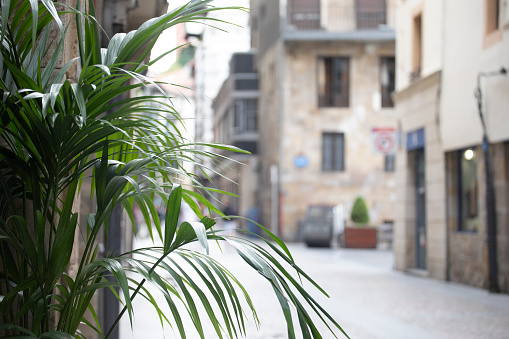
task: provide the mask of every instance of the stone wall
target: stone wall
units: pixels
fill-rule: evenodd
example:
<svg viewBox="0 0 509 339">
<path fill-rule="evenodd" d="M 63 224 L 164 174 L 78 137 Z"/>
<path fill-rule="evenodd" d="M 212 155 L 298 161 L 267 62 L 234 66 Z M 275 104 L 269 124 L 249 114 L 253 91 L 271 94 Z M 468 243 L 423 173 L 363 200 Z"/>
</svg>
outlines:
<svg viewBox="0 0 509 339">
<path fill-rule="evenodd" d="M 396 127 L 395 117 L 393 108 L 380 108 L 376 102 L 380 94 L 380 56 L 394 56 L 394 43 L 308 42 L 286 43 L 285 72 L 285 89 L 282 162 L 283 166 L 282 179 L 282 192 L 284 203 L 281 210 L 283 234 L 286 239 L 296 239 L 298 220 L 304 216 L 308 206 L 312 204 L 343 204 L 346 208 L 346 219 L 355 198 L 359 194 L 366 199 L 370 213 L 372 225 L 376 225 L 386 220 L 394 220 L 395 185 L 394 173 L 384 172 L 384 156 L 373 152 L 371 141 L 371 128 L 376 127 Z M 319 107 L 317 86 L 318 58 L 324 56 L 350 56 L 350 106 L 345 108 L 329 107 Z M 323 132 L 342 132 L 345 137 L 345 170 L 326 172 L 322 171 L 322 136 Z M 298 168 L 294 163 L 296 156 L 304 156 L 310 161 L 306 167 Z"/>
<path fill-rule="evenodd" d="M 450 234 L 450 280 L 484 288 L 488 288 L 488 256 L 486 216 L 486 196 L 485 173 L 482 155 L 478 146 L 478 156 L 479 204 L 480 208 L 479 219 L 479 232 L 458 232 L 458 218 L 455 212 L 457 203 L 455 197 L 457 193 L 456 186 L 450 182 L 455 180 L 448 169 L 448 175 L 453 180 L 448 180 L 448 197 L 449 211 L 448 226 Z M 494 177 L 497 220 L 497 249 L 498 279 L 500 290 L 505 293 L 509 293 L 509 263 L 507 259 L 509 255 L 509 179 L 509 142 L 493 144 L 490 148 Z M 454 167 L 449 163 L 454 162 L 455 152 L 450 152 L 448 156 L 448 168 Z"/>
<path fill-rule="evenodd" d="M 416 255 L 416 215 L 415 162 L 413 152 L 406 150 L 405 139 L 407 133 L 423 128 L 425 136 L 425 150 L 426 210 L 425 215 L 427 232 L 426 237 L 427 251 L 426 255 L 427 273 L 431 278 L 446 279 L 447 258 L 446 253 L 447 248 L 446 231 L 445 168 L 445 161 L 439 133 L 439 93 L 440 71 L 425 78 L 418 80 L 396 95 L 396 103 L 403 139 L 403 145 L 400 149 L 397 156 L 397 192 L 395 234 L 394 245 L 396 269 L 403 270 L 414 268 Z"/>
<path fill-rule="evenodd" d="M 509 257 L 509 142 L 495 144 L 492 150 L 494 175 L 495 179 L 495 188 L 497 211 L 497 247 L 499 283 L 501 291 L 505 293 L 509 293 L 509 260 L 507 260 Z"/>
</svg>

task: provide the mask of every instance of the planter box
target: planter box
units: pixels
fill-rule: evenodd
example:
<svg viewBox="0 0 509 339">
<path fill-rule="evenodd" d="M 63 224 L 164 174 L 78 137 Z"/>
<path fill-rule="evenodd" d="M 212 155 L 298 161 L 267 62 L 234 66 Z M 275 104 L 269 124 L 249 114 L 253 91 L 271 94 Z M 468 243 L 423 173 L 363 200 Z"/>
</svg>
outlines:
<svg viewBox="0 0 509 339">
<path fill-rule="evenodd" d="M 345 248 L 358 248 L 373 249 L 377 247 L 377 229 L 369 227 L 360 228 L 354 227 L 346 227 L 344 233 L 344 240 Z"/>
</svg>

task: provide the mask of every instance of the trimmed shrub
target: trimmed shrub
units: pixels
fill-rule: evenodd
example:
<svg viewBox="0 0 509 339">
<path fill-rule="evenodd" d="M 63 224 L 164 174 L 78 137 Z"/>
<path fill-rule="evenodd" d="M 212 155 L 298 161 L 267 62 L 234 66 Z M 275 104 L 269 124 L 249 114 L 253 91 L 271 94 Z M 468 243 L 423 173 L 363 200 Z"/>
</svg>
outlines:
<svg viewBox="0 0 509 339">
<path fill-rule="evenodd" d="M 368 223 L 369 221 L 369 215 L 367 207 L 365 200 L 361 197 L 357 197 L 352 208 L 351 213 L 351 219 L 355 224 L 360 225 L 364 225 Z"/>
</svg>

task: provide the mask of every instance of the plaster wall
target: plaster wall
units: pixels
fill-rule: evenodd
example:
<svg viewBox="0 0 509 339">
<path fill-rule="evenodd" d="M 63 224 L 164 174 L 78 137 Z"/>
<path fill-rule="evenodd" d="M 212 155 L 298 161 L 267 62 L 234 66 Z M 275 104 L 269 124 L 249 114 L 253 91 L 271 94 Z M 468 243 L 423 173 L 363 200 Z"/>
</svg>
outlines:
<svg viewBox="0 0 509 339">
<path fill-rule="evenodd" d="M 482 140 L 482 126 L 479 116 L 477 102 L 473 94 L 477 86 L 477 77 L 480 72 L 498 71 L 503 67 L 509 67 L 509 26 L 504 24 L 502 13 L 508 8 L 501 3 L 501 16 L 502 26 L 496 34 L 495 39 L 488 45 L 485 30 L 485 1 L 476 1 L 466 6 L 462 0 L 445 1 L 444 40 L 444 68 L 443 75 L 442 126 L 441 130 L 445 150 L 453 150 L 480 144 Z M 509 134 L 507 108 L 509 104 L 509 76 L 497 75 L 482 79 L 481 87 L 483 94 L 483 108 L 486 119 L 490 143 L 509 140 Z M 457 14 L 461 9 L 461 15 Z"/>
<path fill-rule="evenodd" d="M 205 142 L 213 142 L 213 112 L 211 107 L 213 99 L 217 96 L 223 82 L 228 77 L 229 71 L 229 61 L 233 53 L 246 51 L 250 50 L 248 22 L 249 18 L 249 13 L 238 10 L 222 10 L 209 13 L 208 17 L 226 22 L 220 22 L 214 21 L 213 25 L 204 27 L 203 37 L 196 50 L 195 82 L 196 84 L 195 92 L 196 102 L 196 137 L 198 141 Z M 215 2 L 215 6 L 236 6 L 249 7 L 249 0 L 221 0 Z"/>
<path fill-rule="evenodd" d="M 396 46 L 396 53 L 398 57 L 396 76 L 396 91 L 400 91 L 407 87 L 411 83 L 410 75 L 413 70 L 412 61 L 413 20 L 416 15 L 422 14 L 422 62 L 421 77 L 424 78 L 437 71 L 442 69 L 443 29 L 443 3 L 448 1 L 432 0 L 399 0 L 396 11 L 397 15 L 395 20 L 397 41 Z"/>
</svg>

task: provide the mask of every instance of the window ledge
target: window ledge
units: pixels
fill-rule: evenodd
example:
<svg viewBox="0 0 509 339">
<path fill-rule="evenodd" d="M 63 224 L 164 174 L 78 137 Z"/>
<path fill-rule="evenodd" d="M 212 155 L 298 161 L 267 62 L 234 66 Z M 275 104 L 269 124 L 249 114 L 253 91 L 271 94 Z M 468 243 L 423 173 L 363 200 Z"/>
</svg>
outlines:
<svg viewBox="0 0 509 339">
<path fill-rule="evenodd" d="M 467 235 L 479 235 L 479 231 L 468 231 L 462 230 L 458 230 L 457 229 L 456 234 Z"/>
<path fill-rule="evenodd" d="M 503 33 L 501 29 L 500 29 L 493 31 L 484 35 L 483 44 L 483 48 L 486 49 L 494 45 L 499 42 L 501 42 L 503 37 Z"/>
</svg>

